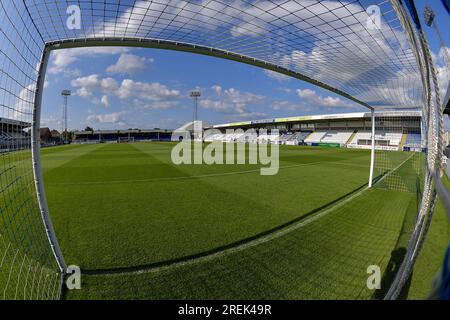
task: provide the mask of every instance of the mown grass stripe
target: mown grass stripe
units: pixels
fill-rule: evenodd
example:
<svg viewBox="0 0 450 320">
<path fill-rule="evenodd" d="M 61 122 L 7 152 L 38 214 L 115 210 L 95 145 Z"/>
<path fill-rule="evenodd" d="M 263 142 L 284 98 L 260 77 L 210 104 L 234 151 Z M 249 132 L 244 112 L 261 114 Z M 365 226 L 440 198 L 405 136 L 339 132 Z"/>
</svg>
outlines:
<svg viewBox="0 0 450 320">
<path fill-rule="evenodd" d="M 216 259 L 223 256 L 246 250 L 284 236 L 290 233 L 306 226 L 342 207 L 361 195 L 370 188 L 366 186 L 362 186 L 349 194 L 336 200 L 336 201 L 315 210 L 301 217 L 300 221 L 293 221 L 281 226 L 249 239 L 244 240 L 238 243 L 231 244 L 225 248 L 217 248 L 211 253 L 204 253 L 191 257 L 180 258 L 174 261 L 168 261 L 155 264 L 152 266 L 139 266 L 135 267 L 97 270 L 83 270 L 83 273 L 92 276 L 107 276 L 133 274 L 154 273 L 165 271 L 175 268 L 208 261 Z M 374 185 L 375 186 L 380 183 L 392 173 L 400 168 L 412 158 L 413 154 L 395 168 L 377 180 Z"/>
<path fill-rule="evenodd" d="M 256 169 L 252 170 L 248 170 L 214 174 L 196 175 L 189 176 L 171 177 L 164 178 L 142 179 L 120 180 L 100 181 L 96 181 L 82 182 L 84 181 L 70 183 L 70 182 L 53 183 L 49 183 L 49 185 L 63 186 L 90 185 L 100 185 L 138 183 L 156 182 L 165 181 L 174 181 L 195 179 L 212 178 L 229 176 L 249 174 L 256 173 L 260 173 L 261 169 Z M 313 163 L 294 165 L 288 166 L 284 166 L 280 167 L 280 170 L 297 168 L 301 167 L 318 165 L 325 164 L 331 164 L 348 166 L 353 167 L 366 168 L 366 166 L 354 164 L 343 163 L 335 162 L 322 161 Z"/>
</svg>

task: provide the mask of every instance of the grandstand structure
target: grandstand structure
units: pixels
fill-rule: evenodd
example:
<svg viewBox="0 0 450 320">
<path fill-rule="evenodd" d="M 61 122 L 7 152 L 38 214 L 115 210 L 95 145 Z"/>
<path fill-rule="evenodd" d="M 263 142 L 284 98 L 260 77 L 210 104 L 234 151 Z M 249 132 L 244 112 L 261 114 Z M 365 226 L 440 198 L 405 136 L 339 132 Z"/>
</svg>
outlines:
<svg viewBox="0 0 450 320">
<path fill-rule="evenodd" d="M 265 132 L 275 130 L 280 134 L 279 140 L 280 144 L 339 147 L 359 149 L 372 149 L 372 117 L 371 113 L 351 113 L 294 117 L 232 123 L 215 125 L 212 129 L 221 130 L 222 134 L 215 134 L 206 138 L 206 142 L 218 141 L 227 142 L 236 142 L 241 140 L 243 133 L 231 133 L 227 134 L 227 130 L 234 131 L 238 129 L 245 130 L 254 130 L 256 135 L 261 128 Z M 403 151 L 411 151 L 422 152 L 424 147 L 422 136 L 422 116 L 420 111 L 400 111 L 388 112 L 375 112 L 376 130 L 374 148 L 378 150 Z M 257 143 L 257 138 L 252 140 Z M 263 136 L 262 140 L 267 140 Z"/>
<path fill-rule="evenodd" d="M 207 143 L 214 142 L 232 143 L 236 142 L 255 143 L 270 143 L 275 137 L 273 130 L 277 130 L 278 136 L 277 143 L 284 145 L 328 146 L 361 149 L 371 149 L 371 129 L 371 113 L 352 113 L 306 116 L 241 122 L 224 124 L 212 125 L 201 123 L 203 132 L 214 129 L 222 131 L 204 136 L 202 141 Z M 421 111 L 389 111 L 375 113 L 375 119 L 380 119 L 376 125 L 375 150 L 408 151 L 414 151 L 421 152 L 423 147 Z M 175 132 L 191 132 L 191 137 L 194 133 L 194 126 L 191 122 L 176 130 L 163 130 L 159 129 L 147 130 L 134 129 L 126 130 L 109 130 L 77 131 L 73 132 L 73 144 L 90 143 L 143 142 L 176 142 L 180 140 L 173 137 Z M 395 123 L 394 127 L 385 126 L 385 122 L 390 123 Z M 249 129 L 254 134 L 248 134 Z M 226 133 L 229 129 L 233 133 Z"/>
<path fill-rule="evenodd" d="M 166 142 L 171 141 L 172 135 L 172 130 L 162 130 L 158 129 L 150 130 L 143 130 L 136 129 L 132 130 L 105 130 L 83 131 L 74 131 L 73 143 L 77 144 L 88 143 L 92 144 L 99 143 L 133 142 Z"/>
<path fill-rule="evenodd" d="M 3 0 L 0 5 L 0 117 L 31 124 L 32 128 L 27 144 L 8 144 L 7 152 L 2 152 L 0 189 L 5 200 L 0 203 L 0 297 L 7 299 L 60 299 L 67 266 L 53 229 L 43 181 L 40 154 L 40 130 L 43 91 L 50 53 L 55 50 L 105 46 L 125 46 L 183 51 L 246 63 L 308 82 L 349 99 L 368 109 L 371 122 L 350 145 L 371 145 L 371 168 L 369 184 L 373 181 L 373 170 L 376 156 L 375 145 L 397 146 L 400 133 L 376 128 L 383 123 L 376 121 L 375 111 L 416 109 L 422 113 L 421 145 L 426 159 L 420 205 L 406 255 L 386 297 L 395 300 L 410 275 L 431 221 L 436 197 L 434 183 L 441 171 L 443 124 L 443 104 L 441 100 L 439 83 L 427 39 L 413 0 L 323 1 L 314 0 L 302 1 L 287 0 L 231 1 L 159 1 L 91 0 L 70 2 L 57 0 Z M 301 131 L 285 136 L 285 140 L 301 140 L 307 143 L 332 143 L 344 141 L 350 133 L 337 130 L 318 129 L 312 137 Z M 380 25 L 375 24 L 368 8 L 372 5 L 379 7 Z M 1 131 L 11 137 L 20 132 L 12 125 Z M 419 136 L 411 136 L 405 142 L 416 143 Z M 386 162 L 388 170 L 397 170 Z M 390 128 L 399 125 L 391 122 Z"/>
<path fill-rule="evenodd" d="M 21 150 L 30 148 L 30 136 L 27 132 L 31 127 L 31 123 L 24 122 L 10 119 L 6 119 L 0 118 L 0 152 L 7 152 L 11 150 Z"/>
</svg>

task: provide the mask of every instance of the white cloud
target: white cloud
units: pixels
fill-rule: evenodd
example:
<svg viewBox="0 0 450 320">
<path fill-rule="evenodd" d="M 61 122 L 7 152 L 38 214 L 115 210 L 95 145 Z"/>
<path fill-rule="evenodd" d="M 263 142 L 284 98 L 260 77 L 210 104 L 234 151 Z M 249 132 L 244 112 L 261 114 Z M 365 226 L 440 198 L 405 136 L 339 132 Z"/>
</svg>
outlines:
<svg viewBox="0 0 450 320">
<path fill-rule="evenodd" d="M 450 75 L 445 67 L 438 67 L 437 69 L 438 75 L 439 85 L 440 83 L 441 98 L 445 98 L 445 96 L 447 92 L 450 80 Z"/>
<path fill-rule="evenodd" d="M 318 1 L 305 0 L 301 2 L 289 1 L 262 1 L 244 12 L 249 16 L 258 18 L 244 20 L 241 24 L 232 28 L 232 36 L 237 37 L 254 37 L 273 35 L 279 22 L 283 26 L 290 24 L 294 34 L 303 39 L 309 39 L 309 46 L 298 46 L 294 49 L 284 46 L 275 49 L 269 61 L 308 76 L 353 95 L 359 99 L 375 106 L 392 107 L 420 107 L 422 97 L 420 79 L 412 75 L 417 73 L 417 68 L 407 62 L 403 66 L 400 61 L 410 61 L 414 59 L 405 34 L 398 30 L 392 29 L 388 22 L 383 20 L 381 30 L 369 30 L 364 27 L 369 16 L 360 4 L 338 1 Z M 346 46 L 338 45 L 336 38 L 343 38 Z M 281 37 L 289 38 L 288 33 L 282 33 Z M 314 34 L 308 34 L 308 30 L 312 30 Z M 314 29 L 311 28 L 311 24 L 315 25 Z"/>
<path fill-rule="evenodd" d="M 226 114 L 239 115 L 245 117 L 250 116 L 252 113 L 248 111 L 248 106 L 254 104 L 258 104 L 265 100 L 264 96 L 248 92 L 242 92 L 234 88 L 224 89 L 220 86 L 216 85 L 211 88 L 210 93 L 206 91 L 206 97 L 200 101 L 200 105 L 202 108 L 212 110 L 218 113 Z"/>
<path fill-rule="evenodd" d="M 81 97 L 86 98 L 86 97 L 90 97 L 94 94 L 86 88 L 85 87 L 81 87 L 81 88 L 77 90 L 76 94 Z"/>
<path fill-rule="evenodd" d="M 276 111 L 281 111 L 279 110 L 286 111 L 294 111 L 302 109 L 302 111 L 305 111 L 312 110 L 312 108 L 305 107 L 304 105 L 297 103 L 296 103 L 289 101 L 274 101 L 272 105 L 272 109 Z"/>
<path fill-rule="evenodd" d="M 43 126 L 55 128 L 59 128 L 61 125 L 61 120 L 52 115 L 51 115 L 47 117 L 43 117 L 41 120 L 41 126 Z"/>
<path fill-rule="evenodd" d="M 450 52 L 450 47 L 441 47 L 439 51 L 439 65 L 444 66 L 445 64 L 449 64 L 450 64 Z M 449 69 L 450 67 L 450 65 L 449 65 Z"/>
<path fill-rule="evenodd" d="M 441 96 L 443 98 L 444 98 L 447 91 L 450 80 L 450 73 L 449 75 L 450 69 L 450 47 L 440 48 L 439 54 L 437 57 L 433 54 L 437 67 L 438 78 L 440 86 Z"/>
<path fill-rule="evenodd" d="M 355 103 L 352 103 L 345 101 L 338 97 L 334 97 L 328 96 L 325 97 L 318 95 L 316 91 L 309 89 L 298 89 L 296 92 L 298 96 L 302 99 L 302 101 L 314 107 L 339 108 L 354 108 L 356 107 Z"/>
<path fill-rule="evenodd" d="M 104 95 L 101 100 L 101 103 L 104 107 L 109 108 L 110 106 L 110 104 L 108 96 Z"/>
<path fill-rule="evenodd" d="M 238 121 L 243 120 L 241 121 L 252 120 L 264 119 L 268 117 L 269 116 L 265 113 L 261 112 L 245 112 L 243 113 L 230 115 L 227 117 L 231 120 L 235 120 Z"/>
<path fill-rule="evenodd" d="M 101 78 L 96 74 L 92 75 L 78 78 L 71 81 L 72 86 L 78 89 L 76 93 L 82 97 L 90 97 L 94 95 L 94 91 L 99 91 L 103 93 L 109 93 L 111 94 L 116 92 L 120 88 L 116 80 L 112 78 Z"/>
<path fill-rule="evenodd" d="M 144 101 L 138 99 L 134 99 L 133 102 L 134 106 L 138 109 L 145 110 L 166 110 L 171 109 L 178 108 L 182 107 L 180 100 L 157 101 L 150 102 Z"/>
<path fill-rule="evenodd" d="M 77 89 L 76 94 L 81 97 L 86 98 L 90 98 L 93 103 L 102 105 L 107 108 L 110 106 L 110 97 L 113 96 L 125 101 L 128 101 L 138 108 L 143 109 L 169 109 L 179 107 L 180 105 L 181 91 L 171 89 L 165 85 L 158 83 L 152 83 L 138 82 L 128 79 L 123 80 L 120 84 L 113 78 L 102 78 L 96 74 L 92 75 L 78 78 L 71 81 L 71 85 Z"/>
<path fill-rule="evenodd" d="M 116 63 L 107 68 L 107 72 L 111 73 L 126 74 L 132 75 L 142 71 L 146 68 L 149 63 L 153 63 L 155 61 L 151 58 L 139 57 L 139 56 L 127 53 L 122 53 Z"/>
<path fill-rule="evenodd" d="M 222 87 L 218 85 L 214 85 L 212 88 L 216 94 L 217 95 L 219 95 L 219 97 L 222 93 Z"/>
<path fill-rule="evenodd" d="M 286 94 L 290 94 L 294 91 L 290 88 L 282 87 L 278 87 L 280 88 L 277 88 L 277 90 L 282 92 Z"/>
<path fill-rule="evenodd" d="M 119 112 L 117 112 L 105 114 L 96 114 L 92 112 L 87 116 L 86 121 L 87 123 L 92 124 L 112 124 L 122 126 L 126 125 L 126 121 L 124 120 L 123 116 L 127 114 L 127 112 L 123 111 Z"/>
<path fill-rule="evenodd" d="M 176 98 L 180 96 L 180 91 L 176 90 L 171 90 L 166 86 L 159 83 L 152 83 L 136 82 L 129 79 L 125 79 L 122 83 L 120 87 L 117 92 L 117 96 L 122 99 L 135 98 L 150 101 L 159 101 Z"/>
<path fill-rule="evenodd" d="M 21 90 L 14 106 L 14 110 L 11 111 L 6 108 L 0 108 L 1 109 L 0 113 L 0 117 L 10 118 L 14 120 L 24 121 L 27 122 L 31 122 L 34 109 L 35 89 L 35 84 L 30 84 Z M 43 88 L 47 88 L 49 84 L 46 80 Z M 43 118 L 41 121 L 44 122 L 46 119 Z"/>
<path fill-rule="evenodd" d="M 138 29 L 142 26 L 148 26 L 163 23 L 158 14 L 150 14 L 154 11 L 164 11 L 164 16 L 171 17 L 167 21 L 171 20 L 174 25 L 179 24 L 185 25 L 188 20 L 190 25 L 194 25 L 203 30 L 214 30 L 225 23 L 217 19 L 212 19 L 216 13 L 226 10 L 231 14 L 230 9 L 218 2 L 209 0 L 191 1 L 172 1 L 169 5 L 165 5 L 142 0 L 136 1 L 134 6 L 125 10 L 125 12 L 116 19 L 112 19 L 104 23 L 97 25 L 94 32 L 96 35 L 101 34 L 107 37 L 111 36 L 120 37 L 134 37 L 138 34 L 143 33 Z M 235 1 L 236 5 L 241 1 Z M 234 10 L 234 14 L 239 12 Z"/>
<path fill-rule="evenodd" d="M 234 37 L 258 37 L 267 35 L 282 27 L 290 30 L 294 29 L 296 34 L 305 35 L 309 31 L 318 36 L 323 38 L 332 33 L 332 28 L 339 29 L 344 29 L 348 27 L 356 29 L 361 26 L 358 21 L 365 25 L 369 15 L 365 12 L 365 8 L 358 4 L 352 1 L 312 0 L 304 0 L 300 1 L 292 0 L 263 0 L 253 4 L 247 4 L 244 8 L 240 8 L 242 11 L 239 17 L 241 22 L 231 28 L 231 35 Z M 342 35 L 335 31 L 336 36 Z"/>
<path fill-rule="evenodd" d="M 99 56 L 112 55 L 117 55 L 123 53 L 128 52 L 129 49 L 125 48 L 115 47 L 87 47 L 83 48 L 63 49 L 53 51 L 52 54 L 51 64 L 48 70 L 49 74 L 58 74 L 62 73 L 66 75 L 73 76 L 81 76 L 79 69 L 71 69 L 70 66 L 74 63 L 78 61 L 83 58 L 91 58 Z"/>
<path fill-rule="evenodd" d="M 31 121 L 31 116 L 33 112 L 34 104 L 35 88 L 35 84 L 31 84 L 21 90 L 17 99 L 13 113 L 11 114 L 4 115 L 4 117 L 8 117 L 16 120 L 23 121 L 28 122 L 26 121 Z M 6 109 L 5 107 L 1 109 Z"/>
<path fill-rule="evenodd" d="M 287 81 L 291 79 L 292 78 L 288 76 L 283 74 L 266 69 L 265 70 L 264 68 L 263 73 L 270 78 L 280 82 L 283 81 Z"/>
<path fill-rule="evenodd" d="M 278 0 L 245 1 L 231 0 L 223 4 L 217 1 L 200 0 L 198 1 L 173 1 L 165 7 L 148 1 L 136 1 L 134 7 L 129 8 L 117 19 L 112 19 L 97 26 L 94 33 L 106 36 L 129 37 L 141 36 L 144 30 L 140 27 L 158 24 L 160 28 L 144 34 L 150 37 L 157 37 L 167 27 L 156 12 L 162 12 L 166 16 L 171 18 L 166 21 L 178 25 L 184 25 L 197 34 L 199 39 L 206 39 L 202 44 L 209 45 L 216 43 L 211 35 L 211 30 L 220 30 L 220 49 L 229 50 L 234 48 L 229 43 L 250 43 L 236 53 L 250 56 L 288 68 L 339 89 L 375 106 L 381 105 L 395 107 L 420 107 L 422 97 L 420 80 L 409 75 L 417 72 L 417 66 L 411 62 L 415 59 L 406 34 L 397 28 L 392 28 L 392 23 L 383 19 L 381 30 L 365 28 L 366 24 L 370 17 L 363 5 L 356 1 Z M 397 85 L 396 90 L 391 90 L 392 83 Z M 174 41 L 178 40 L 174 34 Z"/>
</svg>

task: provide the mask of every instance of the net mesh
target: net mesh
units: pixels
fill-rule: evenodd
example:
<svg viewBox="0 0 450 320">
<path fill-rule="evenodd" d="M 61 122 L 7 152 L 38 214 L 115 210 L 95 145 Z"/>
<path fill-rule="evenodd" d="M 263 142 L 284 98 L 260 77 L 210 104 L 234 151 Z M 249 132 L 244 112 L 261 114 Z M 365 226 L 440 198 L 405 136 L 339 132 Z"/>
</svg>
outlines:
<svg viewBox="0 0 450 320">
<path fill-rule="evenodd" d="M 243 0 L 226 1 L 212 0 L 183 1 L 93 0 L 64 1 L 58 0 L 0 1 L 0 270 L 0 299 L 59 299 L 62 278 L 43 223 L 34 180 L 30 129 L 33 120 L 39 69 L 45 44 L 79 42 L 78 46 L 87 45 L 91 39 L 97 41 L 96 45 L 111 39 L 125 43 L 129 40 L 137 42 L 142 40 L 163 41 L 174 46 L 183 45 L 179 50 L 194 51 L 201 47 L 204 53 L 206 48 L 213 55 L 233 54 L 235 60 L 255 61 L 276 71 L 287 73 L 334 90 L 375 109 L 421 109 L 425 120 L 421 134 L 421 145 L 402 152 L 407 136 L 416 133 L 388 118 L 379 115 L 376 125 L 379 144 L 376 159 L 376 174 L 380 187 L 411 192 L 418 183 L 425 203 L 421 210 L 420 215 L 424 217 L 432 206 L 434 196 L 430 176 L 425 170 L 425 161 L 433 165 L 438 151 L 426 148 L 436 143 L 440 113 L 428 110 L 432 104 L 431 89 L 426 87 L 418 61 L 424 60 L 423 53 L 412 47 L 413 40 L 418 42 L 419 36 L 408 29 L 408 21 L 400 12 L 399 1 L 372 0 L 368 1 L 264 0 L 257 1 Z M 67 10 L 74 5 L 80 9 L 80 29 L 69 26 L 74 10 Z M 372 4 L 380 14 L 380 25 L 374 26 L 376 19 L 367 10 Z M 417 226 L 417 239 L 411 239 L 411 245 L 422 236 L 421 227 Z M 392 144 L 393 140 L 401 138 L 398 144 Z"/>
<path fill-rule="evenodd" d="M 407 192 L 420 192 L 422 188 L 425 165 L 423 153 L 425 149 L 424 143 L 422 137 L 422 131 L 421 114 L 416 112 L 416 116 L 404 117 L 395 117 L 395 113 L 390 115 L 378 114 L 375 118 L 375 166 L 376 186 L 380 188 L 391 190 Z"/>
<path fill-rule="evenodd" d="M 91 39 L 120 38 L 157 39 L 218 49 L 259 60 L 302 74 L 340 90 L 374 107 L 420 108 L 423 95 L 416 59 L 390 1 L 303 1 L 287 0 L 237 1 L 203 0 L 195 1 L 162 0 L 158 1 L 98 0 L 73 2 L 56 0 L 25 0 L 33 20 L 46 42 L 70 39 Z M 81 11 L 81 28 L 71 30 L 66 27 L 68 17 L 67 8 L 72 4 L 77 4 Z M 380 28 L 374 27 L 372 15 L 366 11 L 372 5 L 376 5 L 381 15 Z"/>
<path fill-rule="evenodd" d="M 28 130 L 31 126 L 37 75 L 36 67 L 39 63 L 43 47 L 43 42 L 27 13 L 23 3 L 19 1 L 0 1 L 0 132 L 1 136 L 0 143 L 0 299 L 41 299 L 58 298 L 60 290 L 60 274 L 50 247 L 41 218 L 34 185 L 30 135 Z"/>
</svg>

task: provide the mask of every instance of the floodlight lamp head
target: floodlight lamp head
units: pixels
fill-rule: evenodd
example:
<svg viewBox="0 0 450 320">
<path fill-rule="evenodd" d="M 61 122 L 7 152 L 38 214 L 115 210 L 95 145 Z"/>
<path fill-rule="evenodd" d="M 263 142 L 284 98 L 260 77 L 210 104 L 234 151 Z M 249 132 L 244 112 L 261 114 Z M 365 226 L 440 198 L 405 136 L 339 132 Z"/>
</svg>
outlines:
<svg viewBox="0 0 450 320">
<path fill-rule="evenodd" d="M 435 17 L 435 14 L 431 7 L 427 6 L 426 8 L 425 6 L 424 17 L 426 25 L 430 27 L 431 26 L 433 25 Z"/>
<path fill-rule="evenodd" d="M 61 94 L 63 96 L 71 96 L 71 91 L 69 90 L 63 90 Z"/>
<path fill-rule="evenodd" d="M 193 98 L 197 98 L 201 97 L 201 92 L 199 91 L 192 91 L 190 94 L 191 97 Z"/>
</svg>

